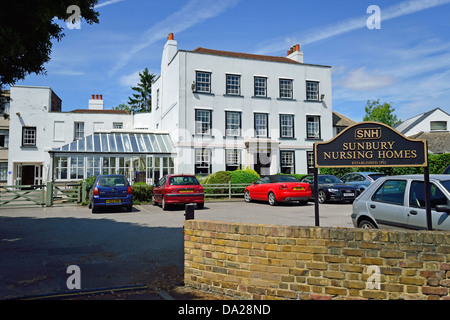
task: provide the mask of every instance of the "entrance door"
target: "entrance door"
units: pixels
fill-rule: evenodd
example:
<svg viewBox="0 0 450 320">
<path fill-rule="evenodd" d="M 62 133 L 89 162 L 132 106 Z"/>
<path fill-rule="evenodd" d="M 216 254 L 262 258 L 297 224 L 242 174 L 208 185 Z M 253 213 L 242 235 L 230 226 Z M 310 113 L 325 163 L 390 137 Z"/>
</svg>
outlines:
<svg viewBox="0 0 450 320">
<path fill-rule="evenodd" d="M 255 161 L 254 170 L 260 175 L 268 175 L 270 174 L 271 156 L 270 152 L 266 152 L 262 153 L 256 153 L 255 156 Z"/>
<path fill-rule="evenodd" d="M 35 166 L 33 165 L 22 165 L 21 172 L 21 185 L 34 185 L 35 181 Z"/>
</svg>

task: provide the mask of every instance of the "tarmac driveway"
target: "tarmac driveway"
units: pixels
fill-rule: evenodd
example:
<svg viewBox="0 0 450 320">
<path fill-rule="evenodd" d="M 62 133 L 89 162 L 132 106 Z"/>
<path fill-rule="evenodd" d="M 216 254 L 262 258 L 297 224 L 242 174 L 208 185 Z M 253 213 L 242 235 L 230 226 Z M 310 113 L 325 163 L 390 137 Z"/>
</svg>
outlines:
<svg viewBox="0 0 450 320">
<path fill-rule="evenodd" d="M 150 205 L 134 206 L 132 213 L 121 211 L 104 211 L 94 215 L 85 207 L 67 205 L 48 208 L 33 207 L 23 208 L 0 209 L 0 299 L 17 298 L 35 295 L 69 291 L 65 282 L 72 275 L 67 273 L 67 266 L 77 265 L 81 272 L 81 289 L 107 288 L 151 283 L 170 270 L 179 277 L 173 277 L 173 281 L 182 279 L 184 258 L 183 239 L 184 208 L 176 207 L 168 211 Z M 311 202 L 306 206 L 287 204 L 276 207 L 263 203 L 230 202 L 207 202 L 204 209 L 195 211 L 195 219 L 258 223 L 314 226 L 314 207 Z M 353 227 L 350 219 L 351 205 L 337 204 L 320 205 L 321 215 L 321 226 Z"/>
</svg>

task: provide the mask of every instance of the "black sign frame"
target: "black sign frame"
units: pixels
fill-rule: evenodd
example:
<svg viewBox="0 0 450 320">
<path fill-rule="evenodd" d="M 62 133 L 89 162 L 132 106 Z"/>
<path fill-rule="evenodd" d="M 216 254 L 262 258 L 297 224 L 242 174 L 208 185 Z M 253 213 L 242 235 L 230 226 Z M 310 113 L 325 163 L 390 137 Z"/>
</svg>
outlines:
<svg viewBox="0 0 450 320">
<path fill-rule="evenodd" d="M 424 168 L 424 180 L 427 224 L 427 229 L 432 231 L 430 188 L 429 171 L 427 141 L 422 139 L 410 139 L 384 123 L 367 121 L 358 123 L 347 128 L 332 139 L 326 142 L 318 142 L 314 143 L 314 178 L 315 202 L 315 225 L 320 226 L 319 216 L 318 187 L 318 174 L 319 168 L 375 167 L 402 167 L 407 166 Z M 341 144 L 341 149 L 335 148 Z"/>
</svg>

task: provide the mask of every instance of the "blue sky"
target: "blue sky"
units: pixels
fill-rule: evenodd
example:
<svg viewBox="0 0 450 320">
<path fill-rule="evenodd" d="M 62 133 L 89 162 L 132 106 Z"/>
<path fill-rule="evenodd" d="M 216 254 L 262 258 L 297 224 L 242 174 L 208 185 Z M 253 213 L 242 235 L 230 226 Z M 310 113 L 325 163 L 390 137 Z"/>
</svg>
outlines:
<svg viewBox="0 0 450 320">
<path fill-rule="evenodd" d="M 329 65 L 333 67 L 333 109 L 357 121 L 361 121 L 364 115 L 364 106 L 369 99 L 393 104 L 397 116 L 403 120 L 438 107 L 450 114 L 450 0 L 406 0 L 402 1 L 364 0 L 343 1 L 323 0 L 310 1 L 294 0 L 275 1 L 271 0 L 181 0 L 163 1 L 141 0 L 100 0 L 97 6 L 100 16 L 100 24 L 90 25 L 81 20 L 81 29 L 68 29 L 64 21 L 65 35 L 62 41 L 54 44 L 50 62 L 46 65 L 47 75 L 30 75 L 17 85 L 50 86 L 63 101 L 63 111 L 86 107 L 92 94 L 102 94 L 105 101 L 105 108 L 109 109 L 127 101 L 132 92 L 130 88 L 138 82 L 138 73 L 148 66 L 151 73 L 159 75 L 162 50 L 169 33 L 174 32 L 179 49 L 192 50 L 198 47 L 239 52 L 284 56 L 291 46 L 300 43 L 305 63 Z M 366 11 L 372 5 L 379 6 L 381 14 L 381 29 L 368 29 L 366 22 L 372 15 Z"/>
</svg>

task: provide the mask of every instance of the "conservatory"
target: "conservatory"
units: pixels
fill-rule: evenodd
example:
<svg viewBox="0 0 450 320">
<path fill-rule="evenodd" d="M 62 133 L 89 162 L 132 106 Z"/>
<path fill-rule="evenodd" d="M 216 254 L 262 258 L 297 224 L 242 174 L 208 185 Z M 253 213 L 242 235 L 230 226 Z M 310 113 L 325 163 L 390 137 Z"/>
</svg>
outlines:
<svg viewBox="0 0 450 320">
<path fill-rule="evenodd" d="M 107 174 L 124 174 L 132 184 L 139 182 L 150 184 L 156 183 L 164 174 L 174 173 L 174 148 L 168 133 L 159 133 L 144 131 L 125 132 L 121 131 L 114 131 L 110 132 L 98 132 L 49 151 L 52 161 L 52 180 L 58 182 L 82 180 L 94 175 Z"/>
</svg>

